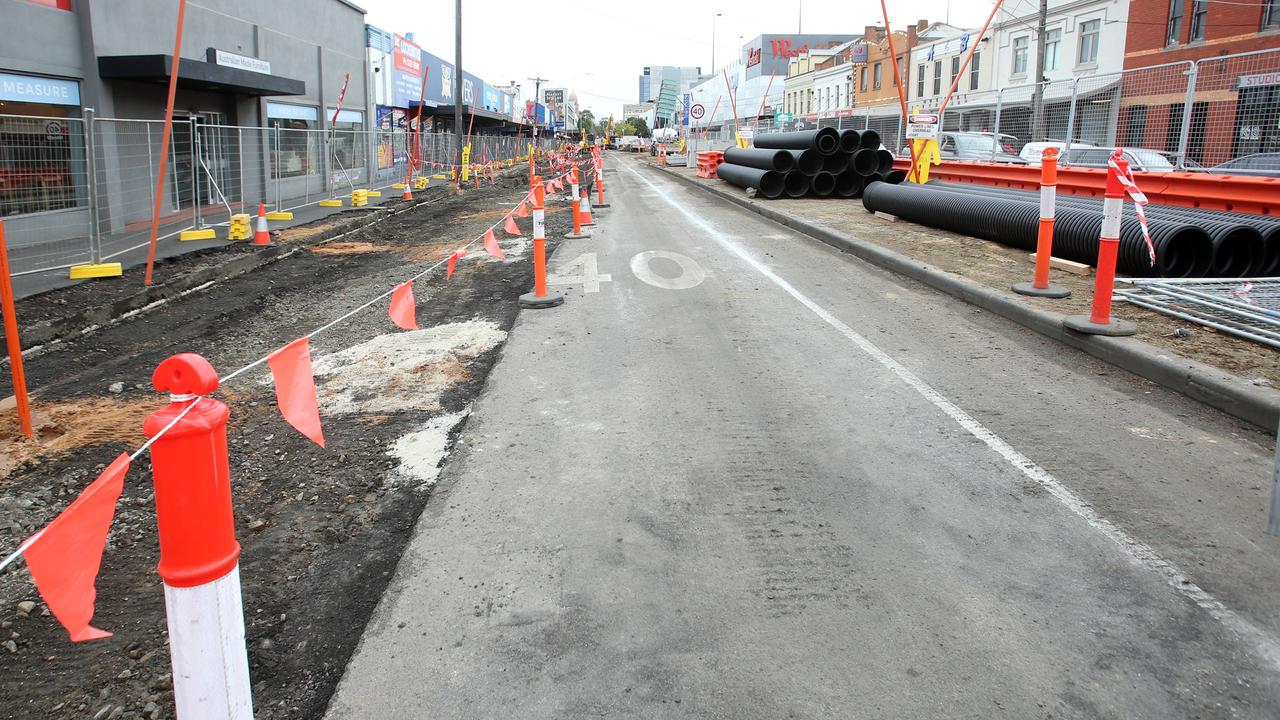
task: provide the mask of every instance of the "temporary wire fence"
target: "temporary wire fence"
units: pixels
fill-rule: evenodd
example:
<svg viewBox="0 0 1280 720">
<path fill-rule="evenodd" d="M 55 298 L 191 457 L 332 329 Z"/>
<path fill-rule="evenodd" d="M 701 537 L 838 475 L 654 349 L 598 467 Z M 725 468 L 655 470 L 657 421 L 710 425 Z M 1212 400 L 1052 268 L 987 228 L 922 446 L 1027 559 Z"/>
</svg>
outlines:
<svg viewBox="0 0 1280 720">
<path fill-rule="evenodd" d="M 434 263 L 384 292 L 359 305 L 346 313 L 314 329 L 290 343 L 303 339 L 309 339 L 334 327 L 388 298 L 402 285 L 413 282 L 446 265 L 455 262 L 478 243 L 482 242 L 498 228 L 513 220 L 517 211 L 534 197 L 535 189 L 531 187 L 513 206 L 511 210 L 467 243 L 458 247 L 448 256 Z M 204 398 L 185 396 L 171 398 L 175 402 L 191 400 L 174 418 L 141 446 L 128 455 L 131 462 L 144 454 L 152 445 L 180 422 Z M 221 377 L 219 383 L 220 388 L 237 378 L 269 361 L 277 349 Z M 43 529 L 34 533 L 21 543 L 17 549 L 0 560 L 0 572 L 19 558 L 44 533 Z M 566 181 L 573 170 L 567 170 L 556 177 L 544 180 L 544 185 Z M 569 162 L 575 168 L 580 167 L 581 163 Z"/>
<path fill-rule="evenodd" d="M 1116 290 L 1115 295 L 1131 304 L 1280 349 L 1280 279 L 1261 278 L 1244 280 L 1202 279 L 1116 279 L 1127 288 Z"/>
</svg>

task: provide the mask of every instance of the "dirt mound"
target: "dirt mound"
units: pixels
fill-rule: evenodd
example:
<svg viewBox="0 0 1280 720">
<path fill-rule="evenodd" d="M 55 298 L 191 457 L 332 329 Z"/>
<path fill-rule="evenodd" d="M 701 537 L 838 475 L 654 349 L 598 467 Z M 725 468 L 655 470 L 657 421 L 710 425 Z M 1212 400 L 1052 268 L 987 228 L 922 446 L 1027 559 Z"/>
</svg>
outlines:
<svg viewBox="0 0 1280 720">
<path fill-rule="evenodd" d="M 16 412 L 0 412 L 0 479 L 7 479 L 14 469 L 31 460 L 58 456 L 79 448 L 116 441 L 132 446 L 140 446 L 145 439 L 141 426 L 146 416 L 166 403 L 161 397 L 127 401 L 109 398 L 92 398 L 49 404 L 33 401 L 34 438 L 26 438 L 21 433 Z"/>
</svg>

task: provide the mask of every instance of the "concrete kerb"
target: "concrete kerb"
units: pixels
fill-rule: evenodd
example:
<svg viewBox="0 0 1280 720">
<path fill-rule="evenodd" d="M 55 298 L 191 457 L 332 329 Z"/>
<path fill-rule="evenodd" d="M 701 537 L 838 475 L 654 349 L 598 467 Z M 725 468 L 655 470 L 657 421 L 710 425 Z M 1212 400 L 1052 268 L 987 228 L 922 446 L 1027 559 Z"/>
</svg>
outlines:
<svg viewBox="0 0 1280 720">
<path fill-rule="evenodd" d="M 222 263 L 198 270 L 165 283 L 142 288 L 138 292 L 109 303 L 39 323 L 20 330 L 24 356 L 32 355 L 71 338 L 87 335 L 96 330 L 149 311 L 173 299 L 197 292 L 269 265 L 312 247 L 328 243 L 372 226 L 390 217 L 439 200 L 423 198 L 406 207 L 378 206 L 331 214 L 322 220 L 349 213 L 365 216 L 363 221 L 325 231 L 314 238 L 287 245 L 258 246 L 254 251 L 236 255 Z M 0 358 L 0 365 L 7 364 L 7 358 Z"/>
<path fill-rule="evenodd" d="M 673 170 L 652 167 L 722 200 L 733 203 L 878 266 L 921 282 L 1132 373 L 1189 397 L 1271 433 L 1280 421 L 1280 391 L 1256 386 L 1226 372 L 1192 360 L 1174 357 L 1138 340 L 1077 334 L 1063 328 L 1063 315 L 1031 307 L 992 289 L 871 243 L 786 214 L 762 203 L 702 184 Z"/>
</svg>

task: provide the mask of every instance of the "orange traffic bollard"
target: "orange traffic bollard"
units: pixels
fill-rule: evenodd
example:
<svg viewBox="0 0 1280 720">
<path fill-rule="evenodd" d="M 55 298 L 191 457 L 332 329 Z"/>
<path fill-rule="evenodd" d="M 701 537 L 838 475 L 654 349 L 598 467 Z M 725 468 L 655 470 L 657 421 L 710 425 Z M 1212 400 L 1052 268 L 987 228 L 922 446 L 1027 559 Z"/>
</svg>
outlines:
<svg viewBox="0 0 1280 720">
<path fill-rule="evenodd" d="M 1112 297 L 1119 245 L 1119 239 L 1124 201 L 1124 188 L 1119 174 L 1128 171 L 1128 163 L 1118 148 L 1112 156 L 1108 169 L 1094 294 L 1090 316 L 1069 316 L 1063 320 L 1064 327 L 1081 333 L 1112 336 L 1136 335 L 1136 325 L 1130 322 L 1111 318 Z"/>
<path fill-rule="evenodd" d="M 604 201 L 603 172 L 602 165 L 596 165 L 595 176 L 597 195 L 597 200 L 595 204 L 595 208 L 605 208 L 610 206 Z"/>
<path fill-rule="evenodd" d="M 1057 169 L 1057 148 L 1049 147 L 1042 151 L 1042 176 L 1040 194 L 1040 214 L 1034 275 L 1032 283 L 1016 283 L 1011 287 L 1014 292 L 1025 295 L 1052 298 L 1065 298 L 1070 296 L 1071 291 L 1060 285 L 1050 284 L 1049 279 L 1055 217 Z"/>
<path fill-rule="evenodd" d="M 10 269 L 5 238 L 4 222 L 0 219 L 0 293 L 3 306 L 3 319 L 13 386 L 20 428 L 23 436 L 33 437 L 33 426 L 25 378 Z"/>
<path fill-rule="evenodd" d="M 521 307 L 539 309 L 557 306 L 563 303 L 563 296 L 559 294 L 549 294 L 547 288 L 545 221 L 545 190 L 540 177 L 534 175 L 532 179 L 533 203 L 532 212 L 534 229 L 533 233 L 534 277 L 535 286 L 534 291 L 520 296 L 519 301 Z"/>
<path fill-rule="evenodd" d="M 250 720 L 252 709 L 238 563 L 240 547 L 235 536 L 226 431 L 230 411 L 224 403 L 204 396 L 217 390 L 219 379 L 213 367 L 200 355 L 186 353 L 172 356 L 160 363 L 152 376 L 155 389 L 170 393 L 170 404 L 153 413 L 144 421 L 144 433 L 154 440 L 151 449 L 160 556 L 157 570 L 163 581 L 177 714 L 183 717 L 209 717 Z"/>
<path fill-rule="evenodd" d="M 253 244 L 261 246 L 271 245 L 270 235 L 265 214 L 265 203 L 260 203 L 259 211 Z"/>
<path fill-rule="evenodd" d="M 581 219 L 581 225 L 584 227 L 594 226 L 594 221 L 591 209 L 590 197 L 585 187 L 581 187 L 581 196 L 579 204 Z"/>
</svg>

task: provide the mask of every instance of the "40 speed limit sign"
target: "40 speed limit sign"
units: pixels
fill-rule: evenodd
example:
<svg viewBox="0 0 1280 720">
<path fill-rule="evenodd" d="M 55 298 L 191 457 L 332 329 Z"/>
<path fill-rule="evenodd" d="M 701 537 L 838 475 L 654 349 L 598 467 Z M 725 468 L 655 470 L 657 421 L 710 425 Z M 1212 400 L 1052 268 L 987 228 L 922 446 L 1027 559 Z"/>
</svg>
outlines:
<svg viewBox="0 0 1280 720">
<path fill-rule="evenodd" d="M 693 104 L 690 109 L 690 115 L 694 120 L 702 119 L 705 114 L 705 106 L 701 104 Z"/>
</svg>

